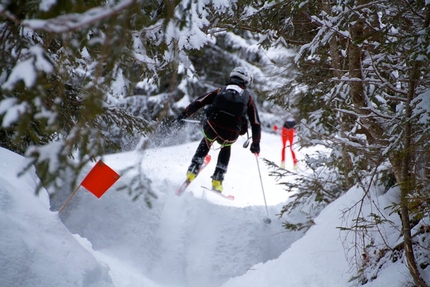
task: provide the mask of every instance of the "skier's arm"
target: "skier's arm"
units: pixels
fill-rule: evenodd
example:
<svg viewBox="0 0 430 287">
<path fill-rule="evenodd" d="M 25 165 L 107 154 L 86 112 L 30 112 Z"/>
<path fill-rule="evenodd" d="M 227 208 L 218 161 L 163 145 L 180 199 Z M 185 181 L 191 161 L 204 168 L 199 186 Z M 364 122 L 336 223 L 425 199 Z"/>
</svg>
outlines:
<svg viewBox="0 0 430 287">
<path fill-rule="evenodd" d="M 182 118 L 187 118 L 192 115 L 204 106 L 212 103 L 215 97 L 218 93 L 220 89 L 219 89 L 212 91 L 198 98 L 187 106 L 185 110 L 181 113 Z"/>
<path fill-rule="evenodd" d="M 258 112 L 254 103 L 251 94 L 250 97 L 248 104 L 247 113 L 251 125 L 252 131 L 252 139 L 254 143 L 258 143 L 260 142 L 261 134 L 261 125 L 259 117 Z"/>
</svg>

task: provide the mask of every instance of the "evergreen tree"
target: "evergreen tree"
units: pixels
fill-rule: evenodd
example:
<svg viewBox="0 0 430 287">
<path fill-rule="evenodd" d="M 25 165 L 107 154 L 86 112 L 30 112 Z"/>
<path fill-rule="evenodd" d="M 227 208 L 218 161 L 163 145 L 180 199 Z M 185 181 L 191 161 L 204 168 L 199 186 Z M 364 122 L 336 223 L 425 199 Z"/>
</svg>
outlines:
<svg viewBox="0 0 430 287">
<path fill-rule="evenodd" d="M 226 81 L 233 66 L 244 65 L 256 76 L 252 88 L 263 111 L 273 111 L 274 104 L 291 113 L 300 121 L 298 128 L 302 145 L 325 144 L 331 151 L 330 157 L 307 158 L 308 167 L 315 171 L 313 177 L 303 179 L 290 188 L 297 188 L 296 201 L 284 208 L 282 212 L 310 202 L 317 202 L 316 212 L 357 184 L 367 191 L 373 185 L 384 185 L 387 191 L 400 190 L 400 196 L 392 211 L 400 214 L 403 222 L 404 250 L 415 286 L 424 286 L 419 267 L 428 265 L 426 257 L 416 258 L 415 252 L 423 251 L 411 235 L 411 228 L 428 213 L 430 120 L 428 99 L 430 91 L 428 57 L 430 5 L 420 1 L 405 5 L 404 1 L 335 0 L 297 1 L 153 1 L 133 0 L 108 2 L 104 1 L 40 2 L 17 0 L 0 4 L 0 95 L 1 145 L 26 156 L 29 166 L 34 165 L 44 187 L 60 188 L 72 172 L 71 190 L 75 185 L 80 170 L 91 160 L 107 153 L 126 148 L 131 140 L 138 141 L 141 135 L 147 135 L 138 148 L 144 148 L 150 139 L 158 145 L 165 143 L 153 139 L 168 136 L 168 123 L 181 109 L 175 102 L 182 100 L 189 101 Z M 142 195 L 149 204 L 149 179 L 140 173 L 127 188 L 134 197 Z M 318 178 L 320 169 L 330 169 L 330 178 Z M 308 228 L 313 222 L 311 216 L 298 227 Z M 379 224 L 375 217 L 365 219 L 372 224 Z M 363 242 L 363 253 L 368 251 L 367 242 Z M 295 228 L 299 225 L 286 223 L 286 227 Z M 362 282 L 371 279 L 361 275 Z"/>
<path fill-rule="evenodd" d="M 243 2 L 232 6 L 227 3 L 185 1 L 120 1 L 116 3 L 103 1 L 44 2 L 40 3 L 21 0 L 17 1 L 6 1 L 1 7 L 0 14 L 2 18 L 1 31 L 0 111 L 2 146 L 24 155 L 29 159 L 27 168 L 34 165 L 41 180 L 41 185 L 53 192 L 69 181 L 69 191 L 74 189 L 79 172 L 90 161 L 107 153 L 135 148 L 139 140 L 141 146 L 169 144 L 159 139 L 169 137 L 168 121 L 181 109 L 174 104 L 186 96 L 190 100 L 223 83 L 228 79 L 228 73 L 237 65 L 244 65 L 257 75 L 254 87 L 258 92 L 262 76 L 258 60 L 263 57 L 263 52 L 257 47 L 258 41 L 253 34 L 243 29 L 236 29 L 233 21 L 246 17 L 246 13 L 238 12 L 247 7 Z M 148 180 L 143 175 L 139 183 L 129 189 L 130 194 L 146 188 Z M 210 63 L 200 56 L 205 54 L 214 61 Z M 255 51 L 247 51 L 250 44 L 256 47 Z M 234 13 L 239 19 L 228 19 Z M 140 142 L 141 134 L 146 137 Z"/>
<path fill-rule="evenodd" d="M 428 175 L 429 125 L 429 108 L 428 104 L 429 82 L 428 51 L 430 7 L 423 2 L 405 5 L 405 1 L 327 1 L 323 0 L 311 3 L 307 1 L 271 2 L 280 11 L 285 11 L 284 18 L 291 19 L 291 32 L 287 34 L 273 22 L 265 27 L 265 34 L 284 36 L 283 42 L 297 47 L 298 55 L 296 59 L 298 74 L 295 80 L 301 89 L 295 96 L 299 98 L 297 106 L 301 119 L 300 136 L 303 144 L 324 144 L 332 150 L 331 160 L 323 163 L 335 173 L 337 182 L 329 192 L 317 192 L 324 189 L 314 184 L 313 194 L 308 194 L 313 181 L 304 181 L 295 197 L 302 202 L 304 198 L 318 198 L 317 194 L 322 194 L 325 202 L 330 202 L 356 183 L 366 190 L 372 185 L 386 185 L 386 190 L 399 188 L 401 192 L 398 203 L 392 211 L 399 211 L 403 222 L 402 230 L 405 254 L 415 286 L 426 286 L 420 275 L 419 265 L 427 267 L 428 259 L 420 257 L 418 266 L 414 252 L 423 253 L 422 247 L 411 237 L 411 228 L 429 211 L 424 201 L 428 202 L 429 179 Z M 275 13 L 270 9 L 261 9 L 261 15 Z M 367 222 L 377 224 L 381 222 L 368 217 Z M 296 205 L 290 204 L 284 208 L 283 213 Z M 365 254 L 367 242 L 363 242 L 362 247 Z M 371 278 L 362 278 L 363 283 Z M 386 206 L 377 206 L 382 210 Z"/>
<path fill-rule="evenodd" d="M 155 60 L 148 56 L 145 64 L 137 65 L 138 60 L 144 58 L 147 54 L 142 47 L 135 44 L 136 31 L 140 31 L 144 25 L 148 26 L 156 22 L 145 15 L 146 6 L 130 1 L 109 5 L 104 1 L 76 1 L 72 3 L 47 3 L 43 5 L 33 1 L 15 1 L 5 3 L 2 7 L 1 50 L 4 57 L 1 57 L 1 102 L 0 106 L 2 146 L 24 155 L 29 159 L 27 168 L 34 165 L 41 180 L 41 186 L 59 188 L 64 185 L 61 180 L 69 178 L 69 171 L 73 174 L 70 190 L 75 186 L 78 173 L 87 162 L 110 151 L 119 150 L 118 144 L 111 140 L 110 134 L 119 129 L 129 134 L 137 133 L 146 134 L 150 127 L 145 119 L 134 116 L 126 111 L 117 107 L 113 103 L 133 87 L 140 74 L 153 75 Z M 118 81 L 122 81 L 123 91 L 115 91 Z M 161 49 L 155 45 L 147 45 L 153 49 Z"/>
</svg>

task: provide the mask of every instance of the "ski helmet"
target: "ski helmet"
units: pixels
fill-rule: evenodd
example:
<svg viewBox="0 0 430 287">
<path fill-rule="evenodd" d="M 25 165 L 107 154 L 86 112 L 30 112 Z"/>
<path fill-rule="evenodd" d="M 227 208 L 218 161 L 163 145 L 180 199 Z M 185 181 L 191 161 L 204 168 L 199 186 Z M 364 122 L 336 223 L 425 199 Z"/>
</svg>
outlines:
<svg viewBox="0 0 430 287">
<path fill-rule="evenodd" d="M 245 68 L 241 67 L 237 67 L 233 69 L 230 74 L 230 78 L 235 77 L 236 77 L 242 80 L 243 81 L 245 85 L 249 85 L 252 81 L 252 77 L 251 75 Z"/>
</svg>

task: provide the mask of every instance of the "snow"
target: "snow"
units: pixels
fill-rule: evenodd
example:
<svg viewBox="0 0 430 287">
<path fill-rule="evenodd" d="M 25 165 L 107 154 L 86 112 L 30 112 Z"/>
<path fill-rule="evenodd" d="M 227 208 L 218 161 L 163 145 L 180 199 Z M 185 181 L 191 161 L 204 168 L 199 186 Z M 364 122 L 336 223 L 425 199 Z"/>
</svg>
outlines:
<svg viewBox="0 0 430 287">
<path fill-rule="evenodd" d="M 423 124 L 424 124 L 430 121 L 430 90 L 426 90 L 425 92 L 419 95 L 413 100 L 412 104 L 416 104 L 416 108 L 412 111 L 414 116 L 419 116 L 419 122 Z"/>
<path fill-rule="evenodd" d="M 148 208 L 142 200 L 132 201 L 128 194 L 115 190 L 130 180 L 130 174 L 125 174 L 99 200 L 81 187 L 62 213 L 50 211 L 47 192 L 43 189 L 37 197 L 33 192 L 38 180 L 33 169 L 18 179 L 17 175 L 26 159 L 0 147 L 0 228 L 2 232 L 0 239 L 0 286 L 108 286 L 123 287 L 146 286 L 155 287 L 180 286 L 247 286 L 251 287 L 278 286 L 326 286 L 335 287 L 356 286 L 348 281 L 353 277 L 344 244 L 352 239 L 338 230 L 348 222 L 344 210 L 363 196 L 361 189 L 354 188 L 323 210 L 307 233 L 286 231 L 281 224 L 287 218 L 300 216 L 300 211 L 279 220 L 277 215 L 290 196 L 268 174 L 268 168 L 260 158 L 266 158 L 277 163 L 280 158 L 281 142 L 279 135 L 263 133 L 259 163 L 271 225 L 262 222 L 267 215 L 255 156 L 242 147 L 244 137 L 234 144 L 228 172 L 224 182 L 225 194 L 235 195 L 235 201 L 226 200 L 200 187 L 210 185 L 210 176 L 214 169 L 218 150 L 210 150 L 213 160 L 180 198 L 172 193 L 184 179 L 186 169 L 198 143 L 194 142 L 181 145 L 108 155 L 103 158 L 104 162 L 119 173 L 128 167 L 142 168 L 152 182 L 152 187 L 159 199 L 152 199 L 153 208 Z M 410 281 L 406 265 L 400 261 L 382 267 L 377 279 L 364 286 L 403 286 Z M 306 155 L 321 150 L 316 147 L 310 149 L 296 149 L 299 164 L 298 177 L 306 174 L 301 161 Z M 393 194 L 380 195 L 377 200 L 391 202 Z M 287 152 L 287 169 L 292 170 L 291 158 Z M 369 202 L 364 203 L 362 212 L 371 209 Z M 61 193 L 60 189 L 56 198 L 58 204 Z M 90 170 L 89 165 L 81 178 Z"/>
<path fill-rule="evenodd" d="M 8 79 L 2 86 L 3 89 L 9 90 L 13 90 L 14 86 L 18 81 L 23 80 L 27 88 L 34 86 L 36 79 L 36 75 L 38 71 L 42 71 L 49 74 L 53 71 L 53 67 L 51 63 L 47 59 L 43 48 L 39 46 L 32 46 L 28 51 L 27 59 L 23 61 L 18 63 L 13 69 Z"/>
<path fill-rule="evenodd" d="M 2 127 L 8 127 L 19 118 L 19 110 L 23 108 L 22 107 L 14 108 L 14 106 L 17 102 L 17 98 L 7 98 L 0 102 L 0 115 L 6 114 L 3 119 L 2 123 Z M 13 109 L 12 113 L 9 111 Z"/>
<path fill-rule="evenodd" d="M 46 193 L 41 193 L 39 197 L 35 197 L 33 193 L 37 180 L 33 172 L 17 179 L 16 173 L 22 166 L 23 158 L 0 147 L 2 161 L 0 165 L 1 170 L 0 181 L 0 227 L 2 234 L 0 241 L 1 250 L 0 263 L 1 269 L 0 286 L 110 286 L 102 284 L 110 281 L 108 274 L 108 266 L 101 263 L 87 251 L 83 247 L 73 236 L 61 222 L 57 214 L 48 210 L 48 198 Z"/>
<path fill-rule="evenodd" d="M 12 90 L 15 83 L 19 81 L 19 80 L 23 80 L 26 86 L 29 87 L 33 86 L 35 82 L 36 76 L 36 72 L 34 69 L 33 60 L 34 59 L 30 58 L 28 59 L 23 61 L 16 65 L 16 66 L 10 75 L 7 82 L 3 84 L 2 88 L 7 90 L 8 89 Z"/>
<path fill-rule="evenodd" d="M 29 28 L 33 30 L 45 30 L 56 33 L 66 33 L 86 26 L 105 18 L 109 17 L 113 14 L 124 9 L 127 9 L 134 2 L 131 0 L 123 0 L 118 3 L 111 6 L 95 7 L 84 12 L 80 14 L 67 14 L 61 15 L 57 17 L 45 20 L 39 19 L 29 19 L 22 21 L 22 25 Z M 49 5 L 45 3 L 42 3 L 41 9 L 44 9 Z"/>
<path fill-rule="evenodd" d="M 42 0 L 39 5 L 40 9 L 40 10 L 45 11 L 49 11 L 51 7 L 55 5 L 57 1 L 55 0 Z"/>
</svg>

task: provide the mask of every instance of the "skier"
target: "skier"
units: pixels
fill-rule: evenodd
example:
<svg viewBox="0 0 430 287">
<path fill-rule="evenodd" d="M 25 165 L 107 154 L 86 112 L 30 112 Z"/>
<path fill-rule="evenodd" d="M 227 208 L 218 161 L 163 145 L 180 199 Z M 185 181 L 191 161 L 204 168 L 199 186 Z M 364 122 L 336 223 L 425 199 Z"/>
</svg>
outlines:
<svg viewBox="0 0 430 287">
<path fill-rule="evenodd" d="M 229 162 L 231 151 L 231 146 L 239 137 L 247 132 L 248 126 L 247 116 L 252 128 L 252 143 L 250 149 L 256 156 L 260 153 L 260 147 L 261 127 L 258 113 L 252 97 L 246 88 L 252 81 L 252 77 L 246 69 L 242 67 L 235 67 L 230 74 L 230 81 L 223 87 L 212 91 L 198 98 L 186 107 L 185 110 L 175 119 L 179 123 L 206 105 L 210 105 L 206 112 L 206 119 L 203 125 L 203 138 L 199 144 L 189 166 L 186 176 L 189 183 L 196 177 L 205 158 L 214 142 L 218 142 L 221 146 L 215 170 L 212 176 L 212 189 L 221 193 L 223 190 L 222 184 Z"/>
<path fill-rule="evenodd" d="M 284 123 L 281 129 L 282 144 L 281 167 L 285 169 L 285 159 L 286 143 L 288 140 L 294 166 L 294 169 L 297 169 L 297 161 L 295 153 L 293 149 L 294 138 L 295 132 L 295 128 L 293 127 L 297 124 L 293 118 L 288 118 Z M 274 124 L 274 129 L 275 133 L 278 129 L 278 126 Z"/>
</svg>

